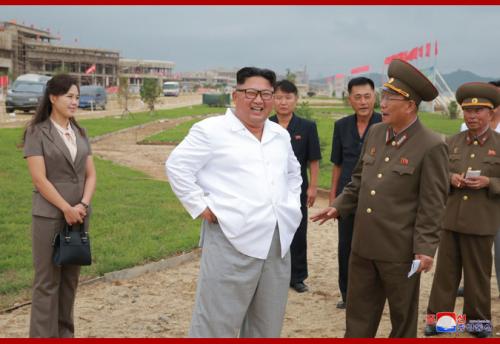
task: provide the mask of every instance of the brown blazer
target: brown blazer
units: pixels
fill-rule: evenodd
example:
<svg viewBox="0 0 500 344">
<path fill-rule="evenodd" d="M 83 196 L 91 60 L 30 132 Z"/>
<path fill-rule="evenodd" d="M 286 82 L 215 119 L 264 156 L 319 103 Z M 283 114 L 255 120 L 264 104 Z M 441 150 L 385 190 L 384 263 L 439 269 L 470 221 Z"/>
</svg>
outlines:
<svg viewBox="0 0 500 344">
<path fill-rule="evenodd" d="M 444 210 L 449 184 L 447 147 L 443 139 L 437 134 L 424 127 L 418 119 L 415 123 L 394 138 L 389 140 L 388 125 L 384 123 L 373 125 L 367 134 L 358 163 L 353 173 L 351 181 L 333 204 L 338 210 L 341 217 L 356 212 L 352 244 L 352 251 L 363 258 L 393 262 L 408 262 L 413 260 L 414 254 L 422 254 L 434 256 L 439 240 L 438 234 Z"/>
<path fill-rule="evenodd" d="M 468 130 L 448 138 L 450 173 L 465 173 L 469 168 L 473 170 L 480 170 L 482 175 L 490 178 L 490 184 L 488 188 L 478 189 L 460 189 L 452 186 L 448 199 L 443 224 L 443 228 L 460 233 L 482 235 L 495 235 L 500 227 L 500 134 L 489 129 L 481 143 L 474 144 L 473 140 L 468 138 Z"/>
<path fill-rule="evenodd" d="M 74 205 L 79 203 L 83 195 L 86 173 L 86 165 L 87 157 L 92 154 L 90 144 L 87 138 L 82 136 L 77 128 L 71 125 L 76 135 L 77 153 L 74 163 L 72 159 L 69 151 L 50 119 L 43 121 L 27 131 L 24 147 L 24 157 L 35 156 L 43 156 L 45 164 L 47 178 L 61 195 L 69 204 Z M 32 199 L 32 215 L 50 218 L 64 218 L 63 212 L 45 199 L 35 188 Z"/>
</svg>

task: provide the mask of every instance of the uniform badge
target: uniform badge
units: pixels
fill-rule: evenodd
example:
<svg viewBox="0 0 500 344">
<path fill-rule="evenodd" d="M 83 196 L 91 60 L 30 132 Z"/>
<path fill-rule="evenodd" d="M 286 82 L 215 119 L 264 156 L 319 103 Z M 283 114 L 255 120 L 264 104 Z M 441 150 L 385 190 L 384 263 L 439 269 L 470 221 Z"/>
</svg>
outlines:
<svg viewBox="0 0 500 344">
<path fill-rule="evenodd" d="M 403 156 L 400 160 L 400 163 L 405 166 L 407 166 L 409 164 L 409 160 L 407 158 L 403 158 Z"/>
<path fill-rule="evenodd" d="M 376 148 L 374 147 L 373 146 L 370 150 L 369 154 L 372 156 L 374 156 L 376 151 Z"/>
<path fill-rule="evenodd" d="M 396 145 L 399 147 L 401 145 L 406 141 L 408 137 L 406 133 L 404 134 L 396 141 Z"/>
<path fill-rule="evenodd" d="M 487 154 L 489 155 L 487 156 L 496 156 L 496 151 L 492 149 L 489 149 Z"/>
<path fill-rule="evenodd" d="M 294 136 L 295 140 L 301 140 L 302 139 L 301 135 L 296 135 Z"/>
</svg>

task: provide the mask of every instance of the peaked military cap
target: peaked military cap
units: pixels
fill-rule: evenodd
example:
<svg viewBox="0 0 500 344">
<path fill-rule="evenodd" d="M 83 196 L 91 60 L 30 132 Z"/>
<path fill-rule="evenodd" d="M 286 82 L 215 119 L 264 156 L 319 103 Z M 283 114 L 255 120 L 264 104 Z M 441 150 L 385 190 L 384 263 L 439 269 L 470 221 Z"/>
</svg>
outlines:
<svg viewBox="0 0 500 344">
<path fill-rule="evenodd" d="M 428 78 L 412 65 L 400 59 L 393 59 L 388 68 L 388 72 L 389 80 L 383 85 L 385 89 L 401 95 L 408 99 L 414 100 L 418 105 L 422 100 L 426 101 L 430 101 L 434 99 L 438 96 L 438 91 Z"/>
<path fill-rule="evenodd" d="M 499 88 L 493 85 L 487 83 L 479 82 L 470 82 L 462 85 L 457 89 L 456 94 L 456 98 L 458 102 L 462 107 L 487 107 L 491 109 L 495 108 L 500 105 L 500 93 Z"/>
</svg>

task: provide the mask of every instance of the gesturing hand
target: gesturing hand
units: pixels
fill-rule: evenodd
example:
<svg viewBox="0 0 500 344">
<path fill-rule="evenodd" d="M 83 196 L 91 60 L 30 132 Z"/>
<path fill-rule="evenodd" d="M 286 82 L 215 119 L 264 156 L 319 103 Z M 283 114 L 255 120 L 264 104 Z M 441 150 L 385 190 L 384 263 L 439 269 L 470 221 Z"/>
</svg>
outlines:
<svg viewBox="0 0 500 344">
<path fill-rule="evenodd" d="M 313 222 L 322 221 L 319 223 L 320 225 L 324 223 L 328 220 L 334 218 L 338 218 L 339 216 L 337 209 L 332 207 L 327 207 L 318 213 L 310 217 L 310 218 Z"/>
</svg>

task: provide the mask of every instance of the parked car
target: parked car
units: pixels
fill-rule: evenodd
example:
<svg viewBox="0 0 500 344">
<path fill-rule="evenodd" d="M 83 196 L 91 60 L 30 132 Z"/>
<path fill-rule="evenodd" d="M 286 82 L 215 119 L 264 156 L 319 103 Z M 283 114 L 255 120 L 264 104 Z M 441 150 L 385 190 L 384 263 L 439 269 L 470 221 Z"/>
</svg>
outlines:
<svg viewBox="0 0 500 344">
<path fill-rule="evenodd" d="M 79 108 L 90 108 L 94 109 L 101 108 L 104 110 L 106 109 L 107 99 L 107 95 L 105 89 L 101 86 L 97 86 L 91 85 L 93 86 L 80 86 L 80 95 Z"/>
<path fill-rule="evenodd" d="M 33 111 L 37 108 L 39 101 L 42 97 L 48 80 L 50 80 L 50 77 L 44 75 L 32 74 L 25 74 L 18 77 L 7 91 L 6 104 L 6 111 L 9 113 L 19 110 L 26 112 Z"/>
</svg>

